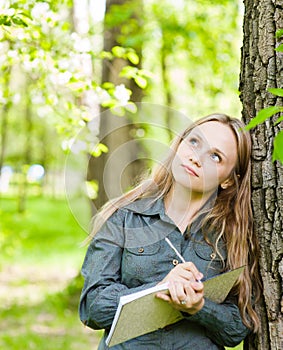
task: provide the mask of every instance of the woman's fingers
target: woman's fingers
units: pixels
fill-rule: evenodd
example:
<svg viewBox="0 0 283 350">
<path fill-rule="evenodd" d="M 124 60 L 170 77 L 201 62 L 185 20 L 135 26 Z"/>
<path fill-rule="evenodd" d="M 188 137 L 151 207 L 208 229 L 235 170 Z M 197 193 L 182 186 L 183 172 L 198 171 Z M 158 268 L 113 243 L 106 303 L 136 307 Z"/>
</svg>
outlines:
<svg viewBox="0 0 283 350">
<path fill-rule="evenodd" d="M 156 295 L 156 297 L 165 301 L 170 302 L 171 302 L 171 297 L 168 295 L 161 292 L 158 292 Z"/>
<path fill-rule="evenodd" d="M 160 292 L 156 294 L 156 297 L 171 303 L 176 309 L 187 312 L 191 314 L 195 313 L 201 309 L 204 303 L 203 292 L 203 285 L 201 282 L 197 282 L 203 278 L 202 274 L 191 261 L 179 264 L 169 272 L 162 282 L 169 282 L 168 286 L 169 292 L 169 296 L 165 293 Z"/>
<path fill-rule="evenodd" d="M 201 280 L 203 277 L 203 275 L 196 267 L 192 262 L 187 262 L 180 264 L 181 267 L 187 271 L 188 271 L 193 274 L 195 280 Z"/>
<path fill-rule="evenodd" d="M 192 262 L 185 262 L 187 263 L 182 263 L 178 264 L 175 268 L 173 268 L 163 280 L 162 282 L 173 281 L 180 281 L 184 283 L 187 281 L 196 281 L 200 280 L 203 276 Z"/>
<path fill-rule="evenodd" d="M 171 298 L 172 302 L 176 304 L 180 304 L 182 300 L 183 300 L 186 298 L 186 294 L 184 290 L 184 284 L 180 282 L 173 282 L 169 283 L 169 291 Z"/>
<path fill-rule="evenodd" d="M 201 282 L 188 282 L 184 283 L 176 281 L 174 282 L 169 282 L 168 288 L 170 295 L 161 292 L 157 293 L 156 297 L 161 299 L 170 303 L 177 309 L 188 313 L 193 314 L 197 312 L 202 308 L 204 304 L 204 300 L 203 285 Z"/>
<path fill-rule="evenodd" d="M 204 303 L 203 284 L 198 282 L 195 282 L 188 285 L 185 288 L 185 292 L 187 296 L 186 300 L 186 304 L 184 305 L 184 309 L 183 311 L 190 313 L 188 314 L 193 314 L 200 310 L 203 307 Z"/>
</svg>

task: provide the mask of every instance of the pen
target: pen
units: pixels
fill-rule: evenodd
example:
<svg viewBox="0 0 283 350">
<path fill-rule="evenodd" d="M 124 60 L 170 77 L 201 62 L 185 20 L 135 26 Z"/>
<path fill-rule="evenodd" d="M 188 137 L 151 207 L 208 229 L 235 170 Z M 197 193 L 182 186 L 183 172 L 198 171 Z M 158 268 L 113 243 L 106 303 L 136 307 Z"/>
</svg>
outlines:
<svg viewBox="0 0 283 350">
<path fill-rule="evenodd" d="M 166 236 L 165 239 L 169 246 L 174 250 L 176 254 L 183 263 L 185 263 L 185 259 L 183 257 L 172 243 Z"/>
<path fill-rule="evenodd" d="M 186 262 L 182 255 L 179 252 L 170 240 L 166 237 L 165 236 L 165 240 L 168 244 L 174 251 L 181 261 L 184 263 Z M 201 280 L 199 279 L 196 280 L 197 282 L 201 282 Z"/>
</svg>

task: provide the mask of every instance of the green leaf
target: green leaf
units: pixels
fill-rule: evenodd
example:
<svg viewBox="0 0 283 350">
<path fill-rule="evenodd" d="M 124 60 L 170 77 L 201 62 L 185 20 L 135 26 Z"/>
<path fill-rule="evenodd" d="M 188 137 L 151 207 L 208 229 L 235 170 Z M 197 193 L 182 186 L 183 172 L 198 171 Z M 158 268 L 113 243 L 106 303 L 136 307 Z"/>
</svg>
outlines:
<svg viewBox="0 0 283 350">
<path fill-rule="evenodd" d="M 111 53 L 115 54 L 113 55 L 120 58 L 124 57 L 125 53 L 125 49 L 122 47 L 118 46 L 114 46 L 111 51 L 113 52 Z"/>
<path fill-rule="evenodd" d="M 125 66 L 125 68 L 124 66 L 119 74 L 119 76 L 124 77 L 128 79 L 130 79 L 136 77 L 138 72 L 138 68 L 129 66 Z"/>
<path fill-rule="evenodd" d="M 113 83 L 109 82 L 104 82 L 101 86 L 102 88 L 107 90 L 112 89 L 116 88 L 115 87 L 115 85 Z"/>
<path fill-rule="evenodd" d="M 117 116 L 121 117 L 125 115 L 125 110 L 124 106 L 114 106 L 116 107 L 112 107 L 111 110 L 112 114 Z"/>
<path fill-rule="evenodd" d="M 136 104 L 133 103 L 133 102 L 129 102 L 124 106 L 126 110 L 134 114 L 135 113 L 137 112 L 137 108 Z"/>
<path fill-rule="evenodd" d="M 108 150 L 107 146 L 101 143 L 100 143 L 98 144 L 97 144 L 94 148 L 90 150 L 90 154 L 95 157 L 99 157 L 102 153 L 107 153 L 108 151 Z"/>
<path fill-rule="evenodd" d="M 106 107 L 111 108 L 117 105 L 117 101 L 113 98 L 108 100 L 107 100 L 101 103 L 101 106 L 106 108 L 108 108 Z"/>
<path fill-rule="evenodd" d="M 278 52 L 283 52 L 283 44 L 280 45 L 274 50 Z"/>
<path fill-rule="evenodd" d="M 264 121 L 272 116 L 277 113 L 281 111 L 282 111 L 283 108 L 278 106 L 271 106 L 273 107 L 269 107 L 265 108 L 258 112 L 258 113 L 255 118 L 254 118 L 250 121 L 246 127 L 246 130 L 250 130 L 251 129 L 259 124 L 263 123 Z"/>
<path fill-rule="evenodd" d="M 99 55 L 100 58 L 103 59 L 107 59 L 112 60 L 113 58 L 113 57 L 112 53 L 106 51 L 102 51 Z"/>
<path fill-rule="evenodd" d="M 71 26 L 69 22 L 65 22 L 61 25 L 63 26 L 61 27 L 63 31 L 69 31 Z"/>
<path fill-rule="evenodd" d="M 17 13 L 17 14 L 22 16 L 26 17 L 31 20 L 33 19 L 31 16 L 28 12 L 20 10 L 22 11 L 18 12 Z"/>
<path fill-rule="evenodd" d="M 87 196 L 91 199 L 96 199 L 98 195 L 99 185 L 97 181 L 93 180 L 91 181 L 85 181 Z"/>
<path fill-rule="evenodd" d="M 280 30 L 276 31 L 276 38 L 281 38 L 279 37 L 283 36 L 283 29 L 278 29 Z"/>
<path fill-rule="evenodd" d="M 268 91 L 273 94 L 277 96 L 283 97 L 283 89 L 279 88 L 269 88 Z"/>
<path fill-rule="evenodd" d="M 134 52 L 128 52 L 127 55 L 126 55 L 130 62 L 136 65 L 139 63 L 139 56 Z"/>
<path fill-rule="evenodd" d="M 5 15 L 0 15 L 0 25 L 11 26 L 12 22 L 11 23 L 11 18 L 9 16 Z"/>
<path fill-rule="evenodd" d="M 141 88 L 143 89 L 146 88 L 147 84 L 147 80 L 144 78 L 138 75 L 134 78 L 135 83 Z"/>
<path fill-rule="evenodd" d="M 11 19 L 14 24 L 21 26 L 28 27 L 27 23 L 26 23 L 19 17 L 15 16 L 14 15 Z"/>
<path fill-rule="evenodd" d="M 139 75 L 150 78 L 153 78 L 154 76 L 154 75 L 151 71 L 144 69 L 140 69 L 139 71 Z"/>
<path fill-rule="evenodd" d="M 280 123 L 282 120 L 283 122 L 283 116 L 282 116 L 278 118 L 274 124 L 276 125 Z"/>
<path fill-rule="evenodd" d="M 274 148 L 272 158 L 273 161 L 279 160 L 283 165 L 283 131 L 280 131 L 276 136 L 274 139 Z"/>
</svg>

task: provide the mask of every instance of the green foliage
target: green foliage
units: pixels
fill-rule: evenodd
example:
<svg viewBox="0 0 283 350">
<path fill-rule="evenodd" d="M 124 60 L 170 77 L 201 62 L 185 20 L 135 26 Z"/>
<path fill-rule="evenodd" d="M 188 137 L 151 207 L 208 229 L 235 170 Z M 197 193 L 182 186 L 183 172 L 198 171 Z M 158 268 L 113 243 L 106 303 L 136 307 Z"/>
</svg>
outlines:
<svg viewBox="0 0 283 350">
<path fill-rule="evenodd" d="M 263 109 L 259 111 L 255 117 L 250 121 L 246 127 L 247 130 L 249 130 L 264 122 L 268 119 L 278 114 L 283 113 L 283 106 L 272 106 Z M 273 149 L 272 160 L 274 161 L 279 160 L 283 165 L 283 132 L 282 130 L 274 137 Z M 276 96 L 283 97 L 283 89 L 279 88 L 271 88 L 267 90 Z M 283 121 L 283 115 L 277 117 L 277 120 L 273 123 L 275 125 Z"/>
<path fill-rule="evenodd" d="M 6 9 L 5 13 L 0 13 L 0 25 L 9 27 L 12 26 L 28 27 L 28 19 L 32 21 L 32 19 L 30 15 L 27 11 L 23 10 L 18 10 L 14 8 L 11 8 L 7 10 Z"/>
<path fill-rule="evenodd" d="M 110 29 L 116 28 L 118 33 L 117 38 L 117 43 L 124 47 L 130 47 L 134 49 L 138 49 L 143 46 L 145 37 L 143 12 L 142 3 L 140 0 L 132 0 L 130 1 L 125 1 L 120 4 L 113 4 L 107 11 L 104 22 L 106 31 Z"/>
<path fill-rule="evenodd" d="M 171 107 L 187 112 L 189 117 L 193 119 L 217 111 L 226 113 L 231 115 L 240 116 L 240 102 L 238 98 L 238 74 L 240 67 L 241 30 L 240 23 L 241 17 L 238 3 L 229 1 L 183 1 L 178 2 L 166 1 L 161 3 L 155 0 L 145 1 L 144 32 L 144 67 L 154 73 L 150 89 L 150 99 L 156 103 L 164 103 L 164 94 L 171 94 Z M 168 81 L 165 87 L 162 75 L 162 68 L 167 77 Z"/>
<path fill-rule="evenodd" d="M 246 127 L 247 130 L 249 130 L 262 123 L 269 118 L 274 115 L 280 112 L 283 112 L 283 107 L 275 106 L 270 106 L 272 107 L 268 107 L 261 110 L 257 113 L 256 117 L 251 120 Z"/>
<path fill-rule="evenodd" d="M 281 131 L 275 136 L 274 141 L 274 146 L 273 157 L 273 161 L 278 160 L 280 160 L 283 165 L 283 131 Z"/>
<path fill-rule="evenodd" d="M 102 52 L 101 47 L 95 52 L 97 33 L 90 30 L 86 35 L 76 31 L 74 17 L 72 20 L 72 1 L 57 1 L 39 2 L 34 0 L 22 1 L 11 0 L 6 3 L 1 16 L 2 24 L 0 31 L 0 64 L 3 74 L 0 78 L 0 112 L 9 109 L 8 124 L 11 133 L 17 133 L 21 130 L 25 130 L 24 119 L 19 120 L 18 116 L 26 112 L 32 115 L 33 135 L 20 135 L 25 143 L 25 137 L 33 138 L 32 143 L 39 144 L 42 139 L 39 135 L 50 133 L 43 131 L 55 127 L 63 145 L 66 151 L 71 142 L 95 115 L 99 106 L 109 107 L 121 114 L 125 113 L 125 105 L 129 104 L 127 110 L 132 112 L 136 110 L 130 100 L 131 91 L 121 85 L 107 84 L 101 85 L 100 77 L 92 72 L 92 64 L 98 65 L 104 59 L 113 60 L 119 57 L 126 60 L 131 64 L 136 66 L 139 62 L 139 55 L 130 47 L 125 48 L 117 45 L 109 52 Z M 25 148 L 18 148 L 17 155 L 8 150 L 4 157 L 6 161 L 15 157 L 22 159 Z M 141 87 L 146 87 L 146 77 L 137 71 L 136 79 Z M 32 152 L 32 161 L 36 161 L 36 154 L 39 148 L 35 147 Z M 92 146 L 88 145 L 85 151 Z M 14 148 L 9 145 L 7 149 Z M 18 122 L 22 127 L 17 127 Z"/>
</svg>

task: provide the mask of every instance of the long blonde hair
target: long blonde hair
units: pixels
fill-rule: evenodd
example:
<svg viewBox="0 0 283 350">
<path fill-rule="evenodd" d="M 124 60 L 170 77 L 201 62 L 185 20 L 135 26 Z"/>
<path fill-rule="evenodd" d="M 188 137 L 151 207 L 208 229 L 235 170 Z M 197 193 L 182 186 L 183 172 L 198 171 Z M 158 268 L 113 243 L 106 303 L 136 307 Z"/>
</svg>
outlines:
<svg viewBox="0 0 283 350">
<path fill-rule="evenodd" d="M 89 238 L 91 240 L 106 220 L 118 209 L 138 199 L 146 197 L 153 197 L 157 200 L 162 197 L 165 197 L 173 185 L 173 178 L 171 167 L 175 154 L 182 140 L 197 126 L 210 121 L 217 121 L 230 127 L 234 134 L 237 141 L 237 152 L 238 158 L 235 166 L 230 175 L 233 185 L 224 190 L 219 186 L 218 195 L 213 208 L 205 217 L 202 223 L 203 230 L 208 229 L 218 233 L 217 242 L 221 239 L 225 241 L 227 249 L 227 258 L 225 269 L 231 269 L 246 265 L 245 271 L 239 279 L 233 290 L 234 294 L 237 295 L 239 308 L 244 322 L 248 327 L 257 331 L 259 327 L 259 319 L 252 305 L 252 289 L 257 300 L 260 288 L 258 281 L 258 244 L 253 230 L 253 226 L 251 202 L 251 186 L 250 182 L 251 174 L 251 164 L 250 160 L 251 152 L 251 142 L 249 133 L 244 130 L 244 125 L 239 119 L 233 118 L 223 114 L 212 114 L 191 124 L 182 134 L 177 136 L 173 141 L 171 145 L 171 151 L 167 158 L 160 164 L 156 165 L 152 172 L 151 176 L 143 181 L 138 185 L 128 192 L 117 198 L 106 203 L 94 218 L 92 231 Z"/>
</svg>

